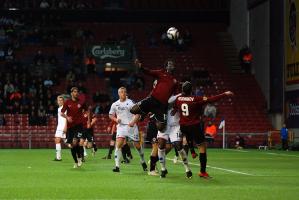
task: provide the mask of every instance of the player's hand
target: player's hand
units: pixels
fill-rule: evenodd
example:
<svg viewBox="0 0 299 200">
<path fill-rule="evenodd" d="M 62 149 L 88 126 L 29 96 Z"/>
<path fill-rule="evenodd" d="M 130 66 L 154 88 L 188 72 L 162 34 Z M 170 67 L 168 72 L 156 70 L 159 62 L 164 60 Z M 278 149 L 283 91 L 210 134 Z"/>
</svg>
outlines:
<svg viewBox="0 0 299 200">
<path fill-rule="evenodd" d="M 68 117 L 66 118 L 68 122 L 72 123 L 73 121 L 72 117 Z"/>
<path fill-rule="evenodd" d="M 111 131 L 111 127 L 109 126 L 106 131 L 108 132 L 106 133 L 110 133 Z"/>
<path fill-rule="evenodd" d="M 138 59 L 135 59 L 134 63 L 136 67 L 137 66 L 139 68 L 141 68 L 142 64 Z"/>
<path fill-rule="evenodd" d="M 228 96 L 233 96 L 234 94 L 234 93 L 230 91 L 227 91 L 223 93 Z"/>
</svg>

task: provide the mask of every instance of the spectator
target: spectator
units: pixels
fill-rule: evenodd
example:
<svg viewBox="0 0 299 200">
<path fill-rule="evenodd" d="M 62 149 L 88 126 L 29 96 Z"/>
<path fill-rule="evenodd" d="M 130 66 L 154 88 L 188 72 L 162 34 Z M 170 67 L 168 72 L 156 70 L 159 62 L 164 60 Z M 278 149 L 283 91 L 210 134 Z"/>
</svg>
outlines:
<svg viewBox="0 0 299 200">
<path fill-rule="evenodd" d="M 6 122 L 3 114 L 0 114 L 0 126 L 5 126 L 6 124 Z"/>
<path fill-rule="evenodd" d="M 85 65 L 88 73 L 96 73 L 96 61 L 94 57 L 90 54 L 85 58 Z"/>
<path fill-rule="evenodd" d="M 16 86 L 16 90 L 15 88 L 14 92 L 12 92 L 9 98 L 10 98 L 10 101 L 15 102 L 19 102 L 21 100 L 22 96 L 18 88 Z"/>
<path fill-rule="evenodd" d="M 94 103 L 98 103 L 101 102 L 101 95 L 99 91 L 95 91 L 97 92 L 93 95 L 93 101 Z"/>
<path fill-rule="evenodd" d="M 288 150 L 288 129 L 286 128 L 286 124 L 283 124 L 283 126 L 280 131 L 282 145 L 282 149 L 284 150 Z"/>
<path fill-rule="evenodd" d="M 4 86 L 4 97 L 10 97 L 10 94 L 14 92 L 14 88 L 15 89 L 13 84 L 9 81 L 7 81 L 7 82 Z"/>
<path fill-rule="evenodd" d="M 43 83 L 46 88 L 48 88 L 52 87 L 54 83 L 53 82 L 49 76 L 47 76 L 47 77 L 44 81 L 44 83 Z"/>
<path fill-rule="evenodd" d="M 203 87 L 201 86 L 196 86 L 195 91 L 195 96 L 204 96 L 204 94 Z"/>
<path fill-rule="evenodd" d="M 45 58 L 41 50 L 40 49 L 34 57 L 34 64 L 38 66 L 39 66 L 45 62 Z"/>
<path fill-rule="evenodd" d="M 50 8 L 50 4 L 45 0 L 42 0 L 40 4 L 40 8 L 45 9 L 46 9 Z"/>
<path fill-rule="evenodd" d="M 244 69 L 245 73 L 250 74 L 251 72 L 251 65 L 253 58 L 250 48 L 246 45 L 240 50 L 239 54 L 239 58 L 240 62 L 242 68 Z"/>
<path fill-rule="evenodd" d="M 58 5 L 59 8 L 62 9 L 67 9 L 68 7 L 67 3 L 63 0 L 61 0 Z"/>
<path fill-rule="evenodd" d="M 8 61 L 13 61 L 14 59 L 14 51 L 12 47 L 8 47 L 8 48 L 5 55 L 5 60 Z"/>
<path fill-rule="evenodd" d="M 215 138 L 217 134 L 217 129 L 215 125 L 215 124 L 212 123 L 212 121 L 209 121 L 207 126 L 205 130 L 205 134 L 206 138 L 209 143 L 213 143 Z"/>
<path fill-rule="evenodd" d="M 204 110 L 204 116 L 209 117 L 207 118 L 215 119 L 217 111 L 216 107 L 212 103 L 208 103 L 205 107 Z"/>
<path fill-rule="evenodd" d="M 238 134 L 237 133 L 235 140 L 235 148 L 240 150 L 244 148 L 245 142 L 244 143 L 244 138 L 242 137 Z"/>
</svg>

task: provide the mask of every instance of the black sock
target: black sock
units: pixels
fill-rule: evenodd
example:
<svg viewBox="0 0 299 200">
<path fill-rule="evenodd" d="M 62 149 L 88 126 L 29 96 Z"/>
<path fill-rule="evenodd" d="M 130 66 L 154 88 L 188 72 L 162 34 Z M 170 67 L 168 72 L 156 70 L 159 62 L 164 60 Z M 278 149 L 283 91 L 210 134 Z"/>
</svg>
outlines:
<svg viewBox="0 0 299 200">
<path fill-rule="evenodd" d="M 83 146 L 77 146 L 77 150 L 78 158 L 83 158 L 84 153 L 84 149 Z"/>
<path fill-rule="evenodd" d="M 71 148 L 71 153 L 73 158 L 76 164 L 77 162 L 78 164 L 77 155 L 77 146 Z"/>
<path fill-rule="evenodd" d="M 150 171 L 154 171 L 156 167 L 156 162 L 158 161 L 158 157 L 156 156 L 150 156 Z"/>
<path fill-rule="evenodd" d="M 199 160 L 200 160 L 201 170 L 199 171 L 203 172 L 206 172 L 207 156 L 207 154 L 205 153 L 200 153 Z"/>
<path fill-rule="evenodd" d="M 189 146 L 187 145 L 183 145 L 183 147 L 187 155 L 188 155 L 189 150 Z"/>
<path fill-rule="evenodd" d="M 127 155 L 128 157 L 132 157 L 132 155 L 130 147 L 127 143 L 126 146 L 127 144 Z"/>
<path fill-rule="evenodd" d="M 178 157 L 179 157 L 179 154 L 177 149 L 175 148 L 174 147 L 175 152 L 175 156 Z"/>
<path fill-rule="evenodd" d="M 123 158 L 125 161 L 127 158 L 127 149 L 125 144 L 121 149 Z"/>
<path fill-rule="evenodd" d="M 110 145 L 109 148 L 108 156 L 112 156 L 111 155 L 114 149 L 114 146 L 112 145 Z"/>
<path fill-rule="evenodd" d="M 93 143 L 92 145 L 95 152 L 97 151 L 97 148 L 96 143 Z"/>
</svg>

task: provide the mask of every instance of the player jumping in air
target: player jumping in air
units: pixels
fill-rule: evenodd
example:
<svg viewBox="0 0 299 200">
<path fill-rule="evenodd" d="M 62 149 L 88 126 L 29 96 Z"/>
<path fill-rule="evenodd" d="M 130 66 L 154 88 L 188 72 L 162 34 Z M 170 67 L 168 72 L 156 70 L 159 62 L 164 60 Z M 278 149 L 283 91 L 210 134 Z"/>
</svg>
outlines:
<svg viewBox="0 0 299 200">
<path fill-rule="evenodd" d="M 187 81 L 182 85 L 182 95 L 178 97 L 175 102 L 175 110 L 178 110 L 180 114 L 180 129 L 183 135 L 185 135 L 188 141 L 195 141 L 198 147 L 200 154 L 199 158 L 201 167 L 200 171 L 199 176 L 205 178 L 210 178 L 209 174 L 206 171 L 207 157 L 206 148 L 207 148 L 205 139 L 205 135 L 200 126 L 200 118 L 202 113 L 203 107 L 206 103 L 216 101 L 226 96 L 231 96 L 234 94 L 230 91 L 227 91 L 219 95 L 214 96 L 210 97 L 200 96 L 195 96 L 191 95 L 192 91 L 192 84 Z M 176 113 L 174 111 L 172 114 Z"/>
<path fill-rule="evenodd" d="M 155 70 L 150 70 L 141 66 L 143 65 L 136 59 L 135 63 L 144 73 L 152 76 L 157 79 L 157 84 L 152 90 L 150 95 L 133 106 L 130 112 L 134 114 L 139 114 L 143 117 L 150 112 L 155 115 L 157 127 L 158 130 L 163 132 L 166 127 L 166 117 L 168 102 L 169 97 L 173 94 L 177 87 L 178 82 L 173 75 L 175 68 L 173 60 L 167 60 L 165 65 L 165 69 Z"/>
<path fill-rule="evenodd" d="M 111 120 L 115 121 L 117 124 L 116 146 L 115 151 L 115 167 L 112 172 L 120 172 L 120 162 L 122 155 L 121 149 L 125 141 L 126 137 L 132 138 L 135 147 L 139 154 L 141 161 L 142 166 L 144 171 L 147 171 L 147 166 L 145 162 L 144 157 L 143 149 L 140 143 L 138 128 L 136 124 L 141 115 L 133 115 L 130 110 L 134 104 L 133 104 L 132 100 L 128 99 L 126 89 L 125 87 L 120 87 L 118 90 L 119 100 L 113 103 L 109 112 L 109 116 Z"/>
</svg>

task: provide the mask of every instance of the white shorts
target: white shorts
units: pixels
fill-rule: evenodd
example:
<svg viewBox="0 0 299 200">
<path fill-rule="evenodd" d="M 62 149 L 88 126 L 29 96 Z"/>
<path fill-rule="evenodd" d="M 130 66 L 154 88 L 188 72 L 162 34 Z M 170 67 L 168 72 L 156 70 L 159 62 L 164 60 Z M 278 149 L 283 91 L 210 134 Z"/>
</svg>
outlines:
<svg viewBox="0 0 299 200">
<path fill-rule="evenodd" d="M 180 126 L 179 125 L 175 126 L 168 126 L 167 124 L 167 128 L 165 132 L 162 132 L 158 131 L 158 132 L 157 138 L 162 138 L 166 140 L 167 142 L 169 138 L 171 143 L 180 141 L 182 140 L 181 135 L 182 135 L 180 130 Z"/>
<path fill-rule="evenodd" d="M 130 127 L 127 125 L 120 125 L 120 123 L 117 127 L 117 131 L 116 138 L 122 137 L 123 138 L 129 137 L 131 139 L 135 142 L 136 142 L 140 141 L 138 127 L 135 125 L 134 127 Z"/>
<path fill-rule="evenodd" d="M 60 138 L 66 138 L 66 134 L 61 130 L 56 130 L 55 135 L 55 137 Z"/>
</svg>

